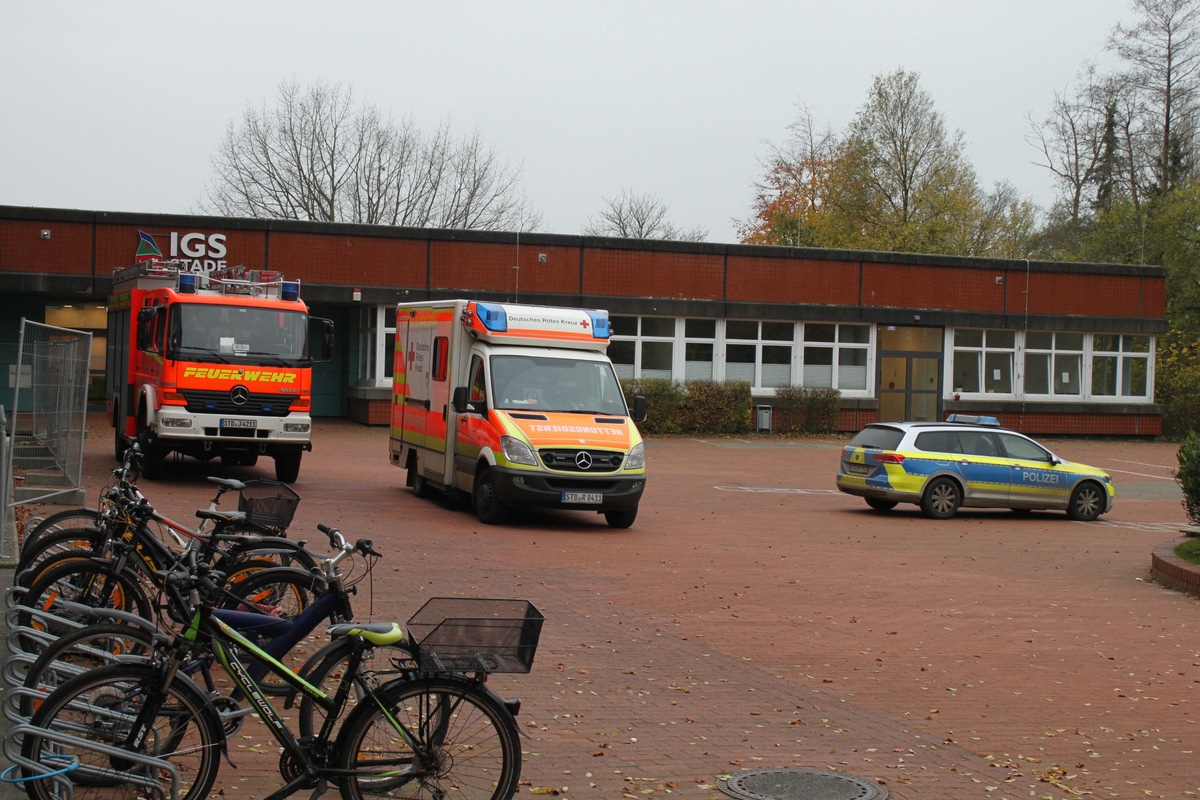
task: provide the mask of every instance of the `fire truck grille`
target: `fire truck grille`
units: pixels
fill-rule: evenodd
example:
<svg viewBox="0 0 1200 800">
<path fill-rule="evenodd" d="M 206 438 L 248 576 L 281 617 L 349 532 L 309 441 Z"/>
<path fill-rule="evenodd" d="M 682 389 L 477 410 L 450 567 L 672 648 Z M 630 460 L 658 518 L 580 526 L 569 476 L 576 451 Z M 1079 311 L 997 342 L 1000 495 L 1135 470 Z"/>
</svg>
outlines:
<svg viewBox="0 0 1200 800">
<path fill-rule="evenodd" d="M 293 398 L 268 394 L 250 394 L 247 400 L 239 405 L 234 403 L 229 391 L 188 390 L 183 392 L 189 412 L 196 413 L 218 414 L 230 416 L 252 416 L 283 417 L 288 415 Z"/>
<path fill-rule="evenodd" d="M 538 452 L 544 466 L 551 470 L 580 473 L 607 473 L 619 470 L 624 460 L 624 454 L 619 452 L 595 450 L 563 449 L 543 449 Z"/>
</svg>

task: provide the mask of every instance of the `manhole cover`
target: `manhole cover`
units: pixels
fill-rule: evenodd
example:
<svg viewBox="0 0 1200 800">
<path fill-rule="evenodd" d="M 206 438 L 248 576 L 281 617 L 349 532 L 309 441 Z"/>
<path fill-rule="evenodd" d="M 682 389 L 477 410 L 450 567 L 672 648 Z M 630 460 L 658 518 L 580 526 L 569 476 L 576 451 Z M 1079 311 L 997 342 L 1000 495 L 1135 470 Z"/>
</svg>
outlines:
<svg viewBox="0 0 1200 800">
<path fill-rule="evenodd" d="M 807 769 L 772 769 L 744 772 L 732 777 L 721 787 L 725 793 L 740 800 L 886 800 L 889 796 L 886 789 L 870 782 L 833 772 Z"/>
</svg>

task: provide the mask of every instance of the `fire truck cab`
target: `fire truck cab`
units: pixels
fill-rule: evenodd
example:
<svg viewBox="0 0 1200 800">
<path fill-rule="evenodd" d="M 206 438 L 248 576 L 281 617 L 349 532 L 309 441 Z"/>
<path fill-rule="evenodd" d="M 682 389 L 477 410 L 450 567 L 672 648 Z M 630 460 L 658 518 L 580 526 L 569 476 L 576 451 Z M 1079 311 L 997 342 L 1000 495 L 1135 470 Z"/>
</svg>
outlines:
<svg viewBox="0 0 1200 800">
<path fill-rule="evenodd" d="M 332 357 L 332 321 L 311 318 L 299 294 L 299 281 L 285 281 L 281 273 L 236 267 L 209 274 L 188 272 L 185 263 L 151 260 L 117 271 L 109 304 L 106 406 L 115 431 L 115 453 L 119 460 L 131 442 L 139 437 L 145 450 L 144 477 L 160 478 L 168 454 L 175 452 L 205 461 L 219 456 L 224 463 L 252 467 L 260 455 L 274 458 L 276 479 L 290 483 L 297 479 L 303 452 L 311 449 L 312 362 Z"/>
<path fill-rule="evenodd" d="M 534 507 L 587 510 L 602 514 L 611 527 L 626 528 L 633 524 L 646 480 L 644 446 L 635 422 L 645 418 L 646 400 L 638 396 L 629 410 L 613 365 L 605 353 L 610 335 L 607 311 L 451 300 L 398 305 L 390 445 L 391 464 L 407 470 L 407 483 L 419 498 L 434 490 L 468 493 L 478 518 L 489 525 L 503 522 L 512 507 Z"/>
</svg>

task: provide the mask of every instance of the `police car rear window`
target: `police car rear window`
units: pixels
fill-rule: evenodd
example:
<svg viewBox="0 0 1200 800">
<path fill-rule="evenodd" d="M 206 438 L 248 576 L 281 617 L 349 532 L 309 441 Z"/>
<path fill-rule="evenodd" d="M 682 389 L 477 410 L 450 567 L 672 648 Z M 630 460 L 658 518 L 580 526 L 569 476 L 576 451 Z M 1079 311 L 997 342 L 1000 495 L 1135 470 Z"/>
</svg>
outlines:
<svg viewBox="0 0 1200 800">
<path fill-rule="evenodd" d="M 888 427 L 866 427 L 857 434 L 850 442 L 848 446 L 887 450 L 895 450 L 904 436 L 903 431 Z"/>
</svg>

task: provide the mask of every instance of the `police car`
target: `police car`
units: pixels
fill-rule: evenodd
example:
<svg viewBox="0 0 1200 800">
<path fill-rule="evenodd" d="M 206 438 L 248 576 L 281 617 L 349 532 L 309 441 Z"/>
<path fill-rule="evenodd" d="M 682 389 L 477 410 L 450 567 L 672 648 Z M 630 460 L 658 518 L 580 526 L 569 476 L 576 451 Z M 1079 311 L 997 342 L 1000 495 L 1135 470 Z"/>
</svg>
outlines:
<svg viewBox="0 0 1200 800">
<path fill-rule="evenodd" d="M 843 492 L 864 498 L 872 510 L 889 511 L 901 502 L 917 504 L 928 518 L 945 519 L 953 516 L 960 507 L 1007 508 L 1018 510 L 1061 509 L 1073 520 L 1090 521 L 1111 510 L 1115 493 L 1111 477 L 1100 469 L 1062 459 L 1028 437 L 1002 428 L 995 417 L 951 414 L 945 423 L 915 422 L 872 423 L 860 431 L 843 450 L 836 485 Z"/>
</svg>

